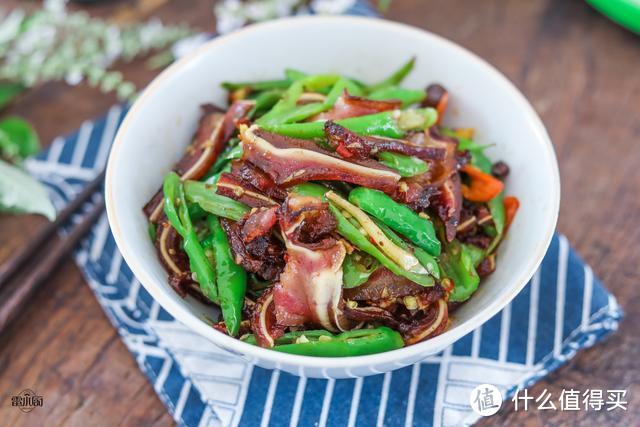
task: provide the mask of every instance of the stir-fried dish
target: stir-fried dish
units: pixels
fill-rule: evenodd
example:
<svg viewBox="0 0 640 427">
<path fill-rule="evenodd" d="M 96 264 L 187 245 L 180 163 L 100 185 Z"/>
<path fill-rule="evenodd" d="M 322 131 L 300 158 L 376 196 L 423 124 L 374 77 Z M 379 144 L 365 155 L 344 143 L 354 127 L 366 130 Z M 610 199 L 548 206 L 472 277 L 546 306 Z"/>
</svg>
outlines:
<svg viewBox="0 0 640 427">
<path fill-rule="evenodd" d="M 222 84 L 230 92 L 227 110 L 205 104 L 194 139 L 157 194 L 143 208 L 150 221 L 150 232 L 173 288 L 183 297 L 189 295 L 220 308 L 221 318 L 211 321 L 215 329 L 252 344 L 294 354 L 331 357 L 364 355 L 392 350 L 437 336 L 447 329 L 452 311 L 475 293 L 481 280 L 496 269 L 496 251 L 519 207 L 517 198 L 504 196 L 504 181 L 510 170 L 504 162 L 493 163 L 485 154 L 486 146 L 473 142 L 474 129 L 451 129 L 441 125 L 450 94 L 436 83 L 421 91 L 398 86 L 414 65 L 413 58 L 381 83 L 371 84 L 336 74 L 311 75 L 289 68 L 280 80 Z"/>
</svg>

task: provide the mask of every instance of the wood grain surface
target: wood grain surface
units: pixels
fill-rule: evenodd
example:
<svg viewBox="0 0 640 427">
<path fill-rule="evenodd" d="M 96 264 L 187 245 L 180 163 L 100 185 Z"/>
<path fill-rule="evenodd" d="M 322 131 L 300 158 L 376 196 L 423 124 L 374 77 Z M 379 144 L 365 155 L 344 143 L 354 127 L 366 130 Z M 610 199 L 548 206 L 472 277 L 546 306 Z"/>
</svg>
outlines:
<svg viewBox="0 0 640 427">
<path fill-rule="evenodd" d="M 393 0 L 388 18 L 430 30 L 463 45 L 492 63 L 517 85 L 541 116 L 556 147 L 562 182 L 562 198 L 559 228 L 618 299 L 627 315 L 618 332 L 604 343 L 578 354 L 572 361 L 529 390 L 536 396 L 546 388 L 558 397 L 562 389 L 628 389 L 628 411 L 575 412 L 541 411 L 515 412 L 511 403 L 480 425 L 572 425 L 591 426 L 640 424 L 640 297 L 640 225 L 640 128 L 640 38 L 612 24 L 581 0 Z M 92 295 L 72 261 L 67 261 L 52 277 L 13 326 L 0 337 L 0 425 L 167 425 L 173 422 Z M 75 129 L 84 121 L 102 114 L 116 100 L 84 86 L 70 88 L 62 84 L 47 84 L 25 95 L 8 111 L 33 121 L 44 142 Z M 143 19 L 153 14 L 170 23 L 186 23 L 203 30 L 214 30 L 211 0 L 180 0 L 128 1 L 102 1 L 86 8 L 92 15 L 127 20 Z M 0 260 L 7 259 L 45 220 L 33 217 L 0 216 Z M 44 397 L 44 407 L 25 414 L 10 406 L 10 396 L 30 387 Z M 142 86 L 155 75 L 139 61 L 118 67 L 127 77 Z M 2 7 L 37 7 L 39 3 L 14 0 L 2 0 Z"/>
</svg>

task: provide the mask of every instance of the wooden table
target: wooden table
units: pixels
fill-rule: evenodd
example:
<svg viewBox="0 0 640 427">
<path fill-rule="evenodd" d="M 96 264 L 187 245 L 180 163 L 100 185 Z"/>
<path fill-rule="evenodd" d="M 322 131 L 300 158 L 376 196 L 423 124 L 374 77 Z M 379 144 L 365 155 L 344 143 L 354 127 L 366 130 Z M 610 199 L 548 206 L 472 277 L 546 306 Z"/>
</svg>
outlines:
<svg viewBox="0 0 640 427">
<path fill-rule="evenodd" d="M 640 184 L 640 38 L 612 24 L 580 0 L 411 0 L 394 0 L 387 17 L 438 33 L 472 50 L 496 66 L 524 92 L 542 118 L 554 142 L 560 165 L 563 193 L 559 227 L 621 303 L 627 315 L 618 332 L 605 343 L 580 353 L 574 360 L 529 390 L 537 396 L 545 387 L 557 397 L 563 388 L 628 389 L 629 412 L 516 412 L 505 408 L 489 422 L 534 425 L 630 425 L 640 421 L 640 343 L 636 322 L 640 322 L 640 249 Z M 32 301 L 30 306 L 0 339 L 0 420 L 7 425 L 168 425 L 172 420 L 95 300 L 73 261 L 67 261 Z M 83 120 L 102 114 L 116 100 L 84 86 L 71 88 L 61 84 L 49 84 L 30 92 L 8 111 L 29 118 L 36 126 L 44 142 L 77 128 Z M 143 19 L 153 14 L 170 23 L 185 22 L 203 30 L 213 31 L 212 1 L 206 0 L 188 1 L 109 1 L 87 8 L 96 16 Z M 0 220 L 0 260 L 5 259 L 44 222 L 41 218 L 2 216 Z M 25 414 L 9 406 L 9 396 L 29 387 L 44 396 L 45 407 Z M 119 67 L 126 76 L 142 86 L 154 76 L 140 61 Z M 3 7 L 37 7 L 39 3 L 3 0 Z"/>
</svg>

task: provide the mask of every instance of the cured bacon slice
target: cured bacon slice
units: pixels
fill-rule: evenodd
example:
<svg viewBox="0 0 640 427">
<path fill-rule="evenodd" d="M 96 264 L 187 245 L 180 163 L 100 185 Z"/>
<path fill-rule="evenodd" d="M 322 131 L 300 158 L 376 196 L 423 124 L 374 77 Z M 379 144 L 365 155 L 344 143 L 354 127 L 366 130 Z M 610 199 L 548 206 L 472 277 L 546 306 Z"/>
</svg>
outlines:
<svg viewBox="0 0 640 427">
<path fill-rule="evenodd" d="M 275 200 L 263 194 L 256 188 L 252 185 L 247 183 L 236 175 L 229 173 L 222 173 L 216 185 L 216 193 L 233 199 L 241 202 L 249 206 L 258 208 L 263 207 L 277 206 L 278 204 Z"/>
<path fill-rule="evenodd" d="M 264 172 L 250 163 L 242 161 L 234 161 L 232 164 L 231 173 L 237 176 L 245 182 L 251 185 L 266 195 L 273 199 L 281 202 L 286 198 L 287 192 L 276 185 L 269 175 Z"/>
<path fill-rule="evenodd" d="M 447 241 L 451 242 L 455 238 L 457 231 L 457 227 L 459 223 L 462 206 L 462 200 L 460 176 L 456 173 L 448 179 L 441 185 L 439 195 L 434 199 L 434 204 L 438 211 L 438 215 L 443 221 L 445 225 L 445 232 Z"/>
<path fill-rule="evenodd" d="M 330 145 L 335 148 L 337 153 L 344 158 L 349 159 L 363 159 L 375 156 L 377 153 L 385 151 L 399 153 L 411 156 L 415 156 L 424 160 L 444 160 L 445 156 L 445 148 L 440 148 L 413 144 L 408 141 L 404 141 L 396 139 L 370 136 L 361 136 L 332 121 L 326 121 L 324 127 L 324 131 Z"/>
<path fill-rule="evenodd" d="M 400 324 L 398 328 L 402 335 L 406 345 L 410 345 L 435 336 L 440 334 L 446 329 L 448 321 L 448 307 L 447 303 L 444 299 L 440 299 L 430 307 L 422 318 L 406 323 Z"/>
<path fill-rule="evenodd" d="M 396 100 L 372 100 L 360 97 L 349 95 L 346 89 L 336 101 L 333 107 L 328 111 L 319 114 L 313 117 L 310 121 L 323 120 L 337 120 L 382 112 L 401 108 L 401 102 Z"/>
<path fill-rule="evenodd" d="M 266 290 L 256 302 L 251 319 L 251 328 L 256 338 L 257 343 L 262 347 L 273 347 L 276 339 L 283 335 L 285 328 L 277 324 L 274 309 L 274 302 L 273 287 Z"/>
<path fill-rule="evenodd" d="M 335 245 L 335 240 L 332 234 L 336 228 L 336 219 L 328 209 L 328 204 L 315 197 L 296 196 L 288 198 L 281 211 L 281 224 L 285 224 L 286 228 L 282 230 L 294 244 L 312 249 L 320 249 L 330 247 Z"/>
<path fill-rule="evenodd" d="M 440 185 L 458 171 L 458 160 L 456 155 L 458 147 L 458 142 L 456 139 L 444 136 L 439 133 L 434 126 L 423 133 L 414 134 L 412 138 L 412 142 L 417 145 L 441 149 L 445 152 L 444 157 L 441 161 L 433 162 L 431 170 L 431 185 Z"/>
<path fill-rule="evenodd" d="M 342 263 L 346 254 L 346 248 L 342 242 L 331 237 L 322 237 L 322 249 L 310 249 L 308 244 L 299 241 L 300 236 L 299 229 L 307 221 L 323 221 L 325 217 L 317 212 L 320 204 L 317 198 L 292 196 L 288 198 L 283 206 L 283 212 L 280 216 L 280 225 L 287 250 L 287 262 L 278 282 L 274 287 L 275 312 L 278 324 L 285 326 L 298 326 L 306 324 L 314 324 L 331 331 L 344 330 L 348 327 L 342 311 Z M 309 212 L 314 212 L 310 218 L 305 215 Z"/>
<path fill-rule="evenodd" d="M 226 234 L 229 241 L 235 262 L 240 265 L 249 272 L 254 273 L 263 279 L 269 281 L 273 281 L 277 279 L 283 267 L 284 261 L 284 255 L 282 245 L 270 235 L 255 236 L 251 241 L 246 242 L 243 236 L 242 224 L 230 221 L 225 219 L 221 219 L 221 224 Z"/>
<path fill-rule="evenodd" d="M 430 162 L 430 169 L 428 173 L 423 175 L 402 180 L 394 197 L 398 200 L 408 204 L 417 209 L 425 209 L 432 204 L 437 208 L 439 216 L 445 223 L 447 239 L 451 241 L 455 236 L 457 226 L 459 222 L 462 205 L 462 199 L 458 169 L 460 159 L 457 154 L 458 141 L 454 139 L 440 135 L 435 128 L 431 128 L 427 131 L 414 134 L 410 137 L 410 141 L 416 145 L 444 150 L 445 154 L 443 159 Z"/>
<path fill-rule="evenodd" d="M 275 207 L 258 209 L 250 213 L 243 223 L 241 233 L 245 242 L 248 243 L 259 237 L 265 236 L 271 232 L 271 230 L 278 220 L 277 216 L 278 206 L 273 206 Z"/>
<path fill-rule="evenodd" d="M 180 296 L 184 298 L 189 294 L 193 296 L 202 302 L 209 305 L 212 303 L 202 292 L 198 283 L 193 280 L 189 268 L 189 260 L 182 248 L 182 239 L 175 229 L 166 222 L 161 222 L 158 226 L 157 230 L 156 243 L 160 260 L 169 274 L 169 283 Z"/>
<path fill-rule="evenodd" d="M 252 101 L 238 101 L 231 105 L 225 114 L 211 104 L 202 106 L 203 114 L 200 120 L 197 131 L 191 145 L 187 148 L 186 153 L 174 168 L 183 181 L 189 179 L 198 180 L 209 170 L 226 144 L 233 135 L 235 131 L 237 123 L 248 114 L 253 105 Z M 149 202 L 144 206 L 143 210 L 151 222 L 157 222 L 162 214 L 162 190 L 159 190 Z"/>
<path fill-rule="evenodd" d="M 242 202 L 252 207 L 265 207 L 277 205 L 286 198 L 286 191 L 278 187 L 269 176 L 269 175 L 248 162 L 244 161 L 233 161 L 230 173 L 223 173 L 217 183 L 217 193 L 234 199 Z"/>
<path fill-rule="evenodd" d="M 401 276 L 395 275 L 389 270 L 383 267 L 379 267 L 376 271 L 374 271 L 366 282 L 359 286 L 349 289 L 345 289 L 344 295 L 346 299 L 357 301 L 375 301 L 392 298 L 400 298 L 410 295 L 417 295 L 431 291 L 432 287 L 428 288 L 417 284 Z"/>
<path fill-rule="evenodd" d="M 330 152 L 317 148 L 299 148 L 310 143 L 289 138 L 285 139 L 280 136 L 261 130 L 256 126 L 241 129 L 244 150 L 243 159 L 249 161 L 268 174 L 277 185 L 288 186 L 312 180 L 326 180 L 343 181 L 376 189 L 389 193 L 393 193 L 400 179 L 400 175 L 384 167 L 376 168 L 364 166 L 360 164 L 351 163 L 336 157 Z M 300 146 L 289 148 L 280 148 L 270 142 L 281 142 L 285 140 L 293 141 Z"/>
</svg>

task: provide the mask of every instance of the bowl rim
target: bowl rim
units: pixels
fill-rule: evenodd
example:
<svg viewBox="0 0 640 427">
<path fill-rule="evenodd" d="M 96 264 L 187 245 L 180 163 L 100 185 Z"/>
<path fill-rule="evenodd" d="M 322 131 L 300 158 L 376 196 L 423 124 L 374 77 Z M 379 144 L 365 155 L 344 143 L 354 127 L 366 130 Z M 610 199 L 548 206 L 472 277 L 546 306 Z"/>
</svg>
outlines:
<svg viewBox="0 0 640 427">
<path fill-rule="evenodd" d="M 560 179 L 557 161 L 551 140 L 541 120 L 529 102 L 510 80 L 488 62 L 469 50 L 441 36 L 406 24 L 374 18 L 353 16 L 303 16 L 284 18 L 252 25 L 223 36 L 218 36 L 174 63 L 154 78 L 130 109 L 118 130 L 109 154 L 105 180 L 105 195 L 107 215 L 116 244 L 134 275 L 158 303 L 176 319 L 223 349 L 235 352 L 256 360 L 268 361 L 278 367 L 288 364 L 303 368 L 319 368 L 328 379 L 327 370 L 342 367 L 348 375 L 352 368 L 369 367 L 373 373 L 385 372 L 376 370 L 373 365 L 395 364 L 399 367 L 408 364 L 399 362 L 418 358 L 422 355 L 433 354 L 452 344 L 476 328 L 482 325 L 510 302 L 523 288 L 531 278 L 542 261 L 555 231 L 560 205 Z M 245 343 L 216 330 L 182 304 L 166 294 L 136 258 L 121 230 L 114 202 L 113 184 L 115 164 L 127 129 L 136 118 L 137 114 L 151 94 L 184 68 L 189 66 L 210 49 L 236 38 L 276 27 L 290 26 L 319 25 L 325 23 L 336 23 L 385 27 L 394 31 L 430 39 L 450 50 L 472 59 L 503 86 L 516 105 L 523 109 L 537 139 L 543 142 L 544 154 L 552 169 L 552 186 L 549 191 L 552 210 L 547 219 L 545 233 L 537 247 L 537 252 L 528 258 L 528 262 L 507 292 L 454 329 L 428 340 L 409 346 L 386 352 L 362 356 L 352 356 L 331 358 L 296 355 L 278 352 Z"/>
</svg>

